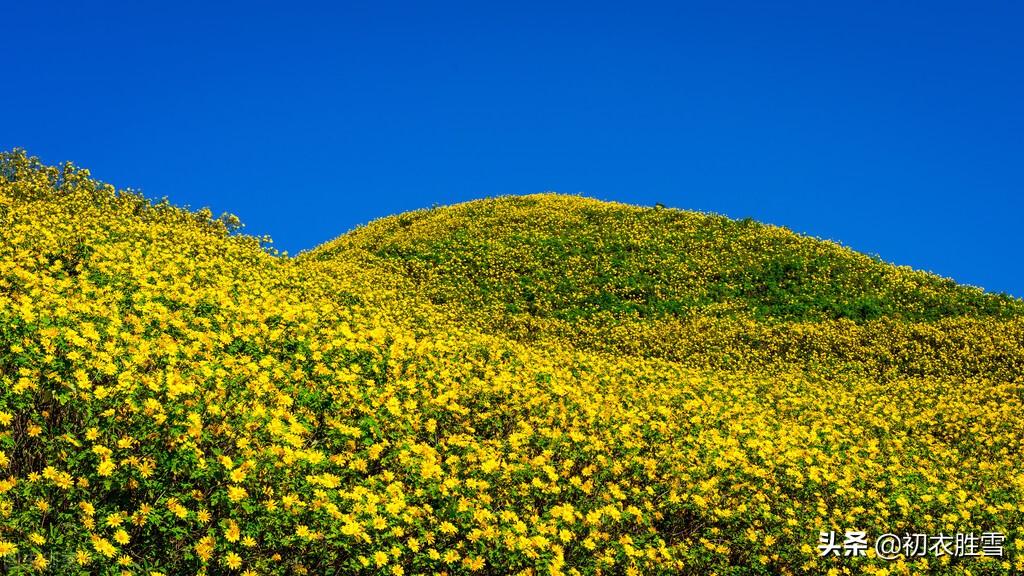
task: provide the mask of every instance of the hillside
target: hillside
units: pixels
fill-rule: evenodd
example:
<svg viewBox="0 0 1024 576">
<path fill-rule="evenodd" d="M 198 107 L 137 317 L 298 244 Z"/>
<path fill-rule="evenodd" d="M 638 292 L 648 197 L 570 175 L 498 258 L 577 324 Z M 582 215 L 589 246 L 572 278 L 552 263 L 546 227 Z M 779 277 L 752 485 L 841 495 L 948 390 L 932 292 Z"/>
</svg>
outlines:
<svg viewBox="0 0 1024 576">
<path fill-rule="evenodd" d="M 777 366 L 863 372 L 876 377 L 933 374 L 1014 376 L 1024 370 L 1024 359 L 1017 352 L 1024 337 L 1024 301 L 990 293 L 911 268 L 894 266 L 830 242 L 796 234 L 784 228 L 683 210 L 638 207 L 554 193 L 476 201 L 387 217 L 356 229 L 302 257 L 324 263 L 351 252 L 370 253 L 406 279 L 418 294 L 449 313 L 450 320 L 521 341 L 558 340 L 591 349 L 674 360 L 701 367 L 766 369 Z"/>
<path fill-rule="evenodd" d="M 259 238 L 238 233 L 236 219 L 159 203 L 101 183 L 72 165 L 51 168 L 17 150 L 0 155 L 0 572 L 8 574 L 366 574 L 606 575 L 617 574 L 1012 574 L 1024 571 L 1024 423 L 1024 323 L 1021 302 L 878 261 L 780 228 L 675 210 L 641 208 L 555 195 L 494 199 L 388 217 L 296 258 L 282 257 Z M 999 532 L 1006 535 L 1004 558 L 818 557 L 820 530 L 884 533 Z"/>
<path fill-rule="evenodd" d="M 829 242 L 801 236 L 783 228 L 677 209 L 645 208 L 557 194 L 541 194 L 479 201 L 397 215 L 378 220 L 314 251 L 322 259 L 354 245 L 399 265 L 437 303 L 456 301 L 472 310 L 498 306 L 506 312 L 576 321 L 607 312 L 620 316 L 745 315 L 764 320 L 811 320 L 848 319 L 860 322 L 886 317 L 909 321 L 926 321 L 965 316 L 1000 318 L 1024 315 L 1024 301 L 995 295 L 905 267 L 896 267 Z"/>
</svg>

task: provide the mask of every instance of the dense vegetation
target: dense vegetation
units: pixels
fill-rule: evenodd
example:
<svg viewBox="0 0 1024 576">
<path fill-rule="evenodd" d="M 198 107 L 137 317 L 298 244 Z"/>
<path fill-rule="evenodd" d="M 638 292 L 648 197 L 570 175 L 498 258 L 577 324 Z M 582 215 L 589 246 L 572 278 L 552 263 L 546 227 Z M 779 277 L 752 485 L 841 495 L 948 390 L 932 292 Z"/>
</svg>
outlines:
<svg viewBox="0 0 1024 576">
<path fill-rule="evenodd" d="M 645 208 L 553 194 L 507 197 L 408 213 L 381 219 L 317 250 L 326 256 L 355 244 L 402 266 L 407 275 L 420 281 L 435 302 L 456 301 L 473 309 L 500 304 L 509 313 L 525 312 L 535 316 L 578 320 L 602 313 L 651 317 L 709 314 L 720 316 L 745 313 L 762 320 L 815 320 L 845 318 L 860 322 L 885 317 L 916 321 L 965 316 L 1004 317 L 1024 314 L 1024 304 L 1018 300 L 997 296 L 926 273 L 891 266 L 838 245 L 795 234 L 783 228 L 700 213 L 660 208 Z"/>
<path fill-rule="evenodd" d="M 1024 571 L 1024 445 L 1024 318 L 1024 304 L 761 224 L 666 209 L 646 209 L 555 195 L 495 199 L 385 218 L 296 259 L 279 256 L 264 240 L 237 233 L 237 219 L 173 207 L 101 184 L 74 166 L 50 167 L 17 151 L 0 156 L 0 568 L 10 574 L 679 574 L 1009 574 Z M 1006 558 L 818 558 L 818 531 L 853 529 L 880 533 L 998 531 L 1007 534 Z"/>
<path fill-rule="evenodd" d="M 401 274 L 414 289 L 449 315 L 451 321 L 522 341 L 557 340 L 599 350 L 675 360 L 703 367 L 749 367 L 855 371 L 878 377 L 905 375 L 982 375 L 1012 377 L 1024 371 L 1024 360 L 1019 353 L 1024 302 L 1004 295 L 995 295 L 906 267 L 896 267 L 832 243 L 795 234 L 787 229 L 712 215 L 661 208 L 646 208 L 553 194 L 477 201 L 383 218 L 315 250 L 304 258 L 325 261 L 353 251 L 368 252 Z"/>
</svg>

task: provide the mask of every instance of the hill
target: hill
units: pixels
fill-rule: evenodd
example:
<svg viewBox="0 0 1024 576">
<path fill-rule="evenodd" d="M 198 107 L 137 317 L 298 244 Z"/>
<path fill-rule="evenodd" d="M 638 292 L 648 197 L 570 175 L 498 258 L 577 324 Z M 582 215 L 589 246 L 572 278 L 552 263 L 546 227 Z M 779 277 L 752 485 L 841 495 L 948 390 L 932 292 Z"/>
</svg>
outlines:
<svg viewBox="0 0 1024 576">
<path fill-rule="evenodd" d="M 854 371 L 882 378 L 910 374 L 986 374 L 1010 377 L 1024 369 L 1023 359 L 1016 354 L 1023 335 L 1024 302 L 906 267 L 894 266 L 831 242 L 803 236 L 780 227 L 683 210 L 638 207 L 555 193 L 483 200 L 390 216 L 355 230 L 303 256 L 306 260 L 327 261 L 352 252 L 369 253 L 405 278 L 415 292 L 449 313 L 450 320 L 521 341 L 558 340 L 589 349 L 674 360 L 701 367 L 766 369 L 775 366 Z"/>
<path fill-rule="evenodd" d="M 520 313 L 573 321 L 608 312 L 622 316 L 659 317 L 670 315 L 745 315 L 764 320 L 809 320 L 848 319 L 860 322 L 886 317 L 909 321 L 926 321 L 965 316 L 1000 318 L 1024 315 L 1024 303 L 905 267 L 896 267 L 829 242 L 802 236 L 780 227 L 675 209 L 645 208 L 553 193 L 475 201 L 448 207 L 416 211 L 378 220 L 314 251 L 323 258 L 355 245 L 399 265 L 437 303 L 456 301 L 472 310 L 498 306 L 510 314 Z"/>
<path fill-rule="evenodd" d="M 551 195 L 490 200 L 387 218 L 295 259 L 281 256 L 261 238 L 239 234 L 236 219 L 180 208 L 103 184 L 72 164 L 53 168 L 19 151 L 0 154 L 0 563 L 7 574 L 550 574 L 1011 574 L 1023 571 L 1024 452 L 1021 303 L 881 262 L 773 227 L 678 211 L 632 207 Z M 999 532 L 1006 535 L 1004 558 L 818 557 L 820 530 L 884 533 Z"/>
</svg>

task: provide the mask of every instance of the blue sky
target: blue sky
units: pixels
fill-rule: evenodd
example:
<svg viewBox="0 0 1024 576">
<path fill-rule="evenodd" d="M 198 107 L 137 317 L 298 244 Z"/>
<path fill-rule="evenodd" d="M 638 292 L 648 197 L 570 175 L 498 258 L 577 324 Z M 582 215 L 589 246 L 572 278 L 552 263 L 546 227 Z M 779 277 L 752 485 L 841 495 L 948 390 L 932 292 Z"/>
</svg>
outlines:
<svg viewBox="0 0 1024 576">
<path fill-rule="evenodd" d="M 251 234 L 271 234 L 277 247 L 295 254 L 373 219 L 405 210 L 496 195 L 556 191 L 640 204 L 662 204 L 772 222 L 994 291 L 1024 296 L 1021 221 L 1024 205 L 1024 4 L 1017 2 L 630 2 L 472 2 L 182 3 L 13 2 L 5 5 L 0 23 L 3 64 L 0 80 L 0 149 L 22 147 L 50 164 L 68 160 L 89 168 L 100 179 L 182 204 L 238 214 Z"/>
</svg>

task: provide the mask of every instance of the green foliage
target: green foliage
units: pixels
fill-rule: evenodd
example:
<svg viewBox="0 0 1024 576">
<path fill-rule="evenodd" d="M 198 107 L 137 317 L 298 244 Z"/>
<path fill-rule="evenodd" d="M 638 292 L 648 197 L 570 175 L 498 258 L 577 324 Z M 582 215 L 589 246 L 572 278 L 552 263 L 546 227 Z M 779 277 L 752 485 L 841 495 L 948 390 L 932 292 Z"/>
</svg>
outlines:
<svg viewBox="0 0 1024 576">
<path fill-rule="evenodd" d="M 1015 317 L 1024 314 L 1024 303 L 1007 296 L 988 294 L 933 275 L 896 267 L 831 243 L 801 236 L 780 228 L 704 214 L 659 208 L 643 208 L 554 195 L 539 195 L 486 200 L 381 219 L 317 251 L 320 259 L 345 246 L 357 246 L 398 264 L 438 303 L 460 301 L 475 309 L 499 305 L 510 312 L 575 321 L 603 313 L 625 316 L 657 317 L 702 314 L 744 314 L 766 321 L 811 321 L 845 319 L 862 322 L 888 317 L 909 321 L 928 321 L 961 316 Z"/>
</svg>

